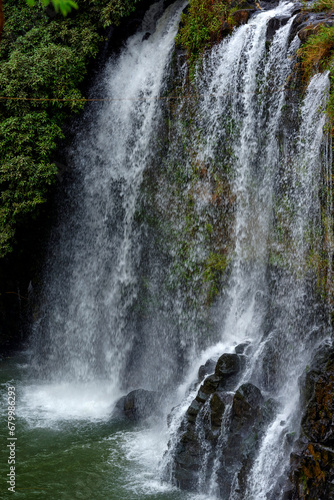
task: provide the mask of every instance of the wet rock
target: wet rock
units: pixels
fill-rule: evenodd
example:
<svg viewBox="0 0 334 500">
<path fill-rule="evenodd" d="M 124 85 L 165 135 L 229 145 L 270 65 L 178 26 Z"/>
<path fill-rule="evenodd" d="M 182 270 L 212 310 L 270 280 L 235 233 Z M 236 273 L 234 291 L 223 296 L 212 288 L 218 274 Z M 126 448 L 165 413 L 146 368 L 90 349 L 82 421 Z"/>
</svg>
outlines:
<svg viewBox="0 0 334 500">
<path fill-rule="evenodd" d="M 250 344 L 250 342 L 245 342 L 236 346 L 235 349 L 236 354 L 244 354 L 244 353 L 247 349 Z"/>
<path fill-rule="evenodd" d="M 209 395 L 213 394 L 218 387 L 221 380 L 218 376 L 214 374 L 207 377 L 204 381 L 200 388 L 198 393 L 199 399 L 203 399 L 203 402 L 207 400 Z"/>
<path fill-rule="evenodd" d="M 198 401 L 196 400 L 197 399 L 193 400 L 191 404 L 187 410 L 187 414 L 188 422 L 195 422 L 196 420 L 196 418 L 202 406 L 202 403 Z"/>
<path fill-rule="evenodd" d="M 201 465 L 201 442 L 196 432 L 196 428 L 192 420 L 193 419 L 188 420 L 187 415 L 186 417 L 181 425 L 180 432 L 182 433 L 175 449 L 175 454 L 173 470 L 173 475 L 178 487 L 185 490 L 191 491 L 195 491 L 198 483 L 198 475 Z"/>
<path fill-rule="evenodd" d="M 267 27 L 266 37 L 266 41 L 271 42 L 277 30 L 286 25 L 290 18 L 290 16 L 279 16 L 269 19 Z"/>
<path fill-rule="evenodd" d="M 222 498 L 229 498 L 233 481 L 237 480 L 238 484 L 238 490 L 242 498 L 244 498 L 246 487 L 246 481 L 256 456 L 257 451 L 266 427 L 274 415 L 276 406 L 272 400 L 265 402 L 260 390 L 251 383 L 247 383 L 238 388 L 234 396 L 231 410 L 230 421 L 228 431 L 228 438 L 222 454 L 221 465 L 218 471 L 218 481 L 220 492 Z"/>
<path fill-rule="evenodd" d="M 204 379 L 206 375 L 214 373 L 215 369 L 216 362 L 212 359 L 208 359 L 205 364 L 200 366 L 198 374 L 198 378 L 200 381 Z"/>
<path fill-rule="evenodd" d="M 334 14 L 321 13 L 302 12 L 297 15 L 292 24 L 292 25 L 289 37 L 289 43 L 297 34 L 303 44 L 310 35 L 315 33 L 319 26 L 334 26 Z"/>
<path fill-rule="evenodd" d="M 296 442 L 290 458 L 290 470 L 291 492 L 288 500 L 307 499 L 334 499 L 334 427 L 333 423 L 334 407 L 334 349 L 330 343 L 326 343 L 316 352 L 300 383 L 301 395 L 301 402 L 304 407 L 304 411 L 301 423 L 301 432 L 300 437 Z"/>
<path fill-rule="evenodd" d="M 216 364 L 215 373 L 206 377 L 199 389 L 197 394 L 188 409 L 179 430 L 181 436 L 175 450 L 174 458 L 173 475 L 177 485 L 181 488 L 191 491 L 195 491 L 198 483 L 198 472 L 202 470 L 204 453 L 206 457 L 206 469 L 209 473 L 213 462 L 224 416 L 228 408 L 232 406 L 233 393 L 229 392 L 230 387 L 234 387 L 244 365 L 244 356 L 236 354 L 223 354 Z M 245 391 L 244 397 L 252 401 L 252 391 L 246 387 L 240 391 Z M 215 363 L 210 360 L 205 364 L 207 370 L 214 368 Z"/>
<path fill-rule="evenodd" d="M 299 30 L 298 35 L 298 36 L 302 43 L 305 43 L 308 38 L 312 35 L 318 34 L 317 33 L 322 26 L 329 27 L 334 26 L 334 19 L 316 19 L 311 22 L 304 27 Z"/>
<path fill-rule="evenodd" d="M 235 394 L 233 402 L 232 411 L 232 417 L 235 421 L 240 418 L 242 422 L 246 422 L 251 418 L 253 419 L 257 417 L 256 412 L 260 407 L 264 400 L 260 390 L 257 387 L 250 383 L 242 385 Z"/>
<path fill-rule="evenodd" d="M 276 0 L 268 0 L 266 1 L 260 0 L 259 3 L 261 10 L 270 10 L 276 7 L 277 6 L 279 2 Z"/>
<path fill-rule="evenodd" d="M 212 395 L 211 401 L 210 399 L 211 421 L 211 425 L 213 430 L 220 429 L 222 421 L 222 418 L 226 408 L 225 399 L 223 395 L 217 392 Z"/>
<path fill-rule="evenodd" d="M 299 453 L 293 453 L 291 456 L 291 462 L 294 466 L 290 477 L 293 487 L 290 493 L 289 500 L 310 499 L 319 499 L 334 500 L 334 451 L 315 443 L 310 443 Z"/>
<path fill-rule="evenodd" d="M 143 389 L 138 389 L 133 391 L 132 391 L 127 395 L 121 398 L 116 405 L 114 414 L 117 416 L 124 417 L 131 421 L 137 422 L 159 413 L 159 404 L 160 395 L 156 392 Z"/>
<path fill-rule="evenodd" d="M 221 377 L 225 378 L 237 374 L 240 370 L 241 366 L 240 365 L 240 359 L 239 355 L 235 354 L 229 354 L 225 353 L 218 359 L 215 370 L 215 374 L 217 377 Z"/>
</svg>

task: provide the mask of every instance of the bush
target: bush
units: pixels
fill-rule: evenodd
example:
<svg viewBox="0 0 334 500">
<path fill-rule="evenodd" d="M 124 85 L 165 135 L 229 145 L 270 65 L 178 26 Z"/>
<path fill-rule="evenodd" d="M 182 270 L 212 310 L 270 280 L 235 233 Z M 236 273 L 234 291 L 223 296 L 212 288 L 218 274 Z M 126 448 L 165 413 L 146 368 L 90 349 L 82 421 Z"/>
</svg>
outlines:
<svg viewBox="0 0 334 500">
<path fill-rule="evenodd" d="M 217 0 L 190 0 L 189 11 L 181 16 L 181 26 L 176 40 L 182 47 L 186 49 L 190 62 L 190 68 L 192 74 L 199 56 L 206 48 L 221 40 L 224 22 L 227 21 L 228 9 L 228 2 L 225 0 L 221 1 Z"/>
</svg>

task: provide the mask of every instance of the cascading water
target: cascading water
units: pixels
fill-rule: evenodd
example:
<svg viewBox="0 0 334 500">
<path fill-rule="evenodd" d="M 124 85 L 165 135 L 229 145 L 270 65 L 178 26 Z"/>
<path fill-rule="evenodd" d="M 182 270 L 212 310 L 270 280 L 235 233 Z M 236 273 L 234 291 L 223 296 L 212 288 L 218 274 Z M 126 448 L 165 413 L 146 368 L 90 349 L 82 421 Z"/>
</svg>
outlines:
<svg viewBox="0 0 334 500">
<path fill-rule="evenodd" d="M 293 433 L 298 433 L 300 421 L 298 380 L 317 347 L 328 337 L 328 312 L 316 293 L 314 261 L 322 244 L 331 261 L 333 249 L 331 230 L 331 146 L 324 112 L 330 87 L 327 73 L 314 76 L 301 103 L 288 85 L 300 39 L 291 35 L 295 4 L 286 2 L 273 9 L 259 12 L 207 54 L 191 88 L 187 79 L 186 66 L 172 49 L 183 4 L 177 2 L 163 11 L 162 1 L 150 7 L 138 32 L 130 38 L 118 56 L 109 60 L 93 92 L 111 100 L 88 111 L 69 159 L 73 173 L 59 221 L 51 240 L 49 256 L 31 347 L 35 379 L 22 386 L 20 418 L 27 420 L 29 432 L 65 431 L 63 447 L 71 458 L 92 448 L 94 456 L 85 469 L 91 473 L 91 462 L 97 459 L 98 485 L 85 491 L 85 479 L 69 480 L 69 499 L 78 491 L 82 498 L 136 498 L 256 500 L 281 498 L 280 480 L 286 472 Z M 163 391 L 162 405 L 169 418 L 150 422 L 148 427 L 127 428 L 109 419 L 115 402 L 124 391 L 141 387 Z M 259 402 L 260 425 L 241 442 L 236 431 L 235 400 L 244 396 Z M 219 384 L 209 371 L 224 352 L 239 366 L 222 390 L 205 394 L 205 381 Z M 198 367 L 211 360 L 203 386 L 197 379 Z M 325 212 L 318 195 L 322 182 L 326 187 Z M 274 17 L 280 20 L 274 33 L 268 34 L 268 25 Z M 172 482 L 191 490 L 190 494 L 174 489 Z M 222 413 L 212 426 L 213 407 Z M 325 219 L 326 243 L 320 230 Z M 331 267 L 329 263 L 327 285 L 331 284 Z M 238 446 L 248 461 L 240 459 Z M 224 282 L 216 282 L 224 271 Z M 87 433 L 92 436 L 86 445 Z"/>
<path fill-rule="evenodd" d="M 79 134 L 78 144 L 72 154 L 74 171 L 78 178 L 71 187 L 69 195 L 71 205 L 63 210 L 65 213 L 55 236 L 52 254 L 43 294 L 47 298 L 35 337 L 40 346 L 37 350 L 38 369 L 46 369 L 49 376 L 63 380 L 85 380 L 108 379 L 115 390 L 123 384 L 122 376 L 134 345 L 135 333 L 129 317 L 137 295 L 137 270 L 141 254 L 141 242 L 140 227 L 134 222 L 143 173 L 152 156 L 154 135 L 160 116 L 160 98 L 174 42 L 180 10 L 180 4 L 169 8 L 156 25 L 156 11 L 161 2 L 152 6 L 145 17 L 142 29 L 130 39 L 119 57 L 110 61 L 95 89 L 111 102 L 103 105 L 98 112 L 90 111 L 88 133 Z M 142 38 L 150 31 L 154 33 L 147 40 Z"/>
<path fill-rule="evenodd" d="M 233 434 L 233 406 L 227 403 L 215 452 L 212 448 L 213 436 L 197 433 L 198 421 L 204 427 L 202 414 L 212 397 L 211 395 L 198 412 L 205 384 L 185 415 L 178 430 L 179 440 L 172 438 L 168 454 L 171 462 L 176 461 L 175 480 L 181 486 L 231 500 L 277 498 L 284 494 L 276 483 L 286 472 L 291 447 L 286 436 L 298 432 L 300 414 L 298 381 L 318 345 L 329 335 L 328 319 L 323 319 L 314 291 L 314 274 L 310 269 L 310 254 L 320 248 L 321 209 L 319 196 L 320 176 L 331 160 L 325 128 L 326 117 L 324 112 L 328 96 L 329 82 L 327 74 L 315 75 L 309 86 L 293 133 L 287 124 L 286 109 L 289 105 L 289 93 L 282 91 L 293 68 L 293 57 L 300 43 L 298 37 L 290 40 L 293 4 L 282 4 L 274 10 L 260 14 L 219 46 L 207 58 L 196 82 L 203 97 L 199 105 L 199 126 L 207 135 L 205 144 L 199 150 L 198 159 L 206 165 L 218 158 L 219 137 L 231 144 L 233 188 L 236 199 L 233 264 L 227 296 L 222 306 L 226 311 L 221 332 L 221 341 L 215 352 L 230 352 L 233 344 L 250 341 L 252 350 L 243 373 L 235 383 L 232 394 L 243 384 L 251 383 L 260 388 L 270 405 L 274 399 L 276 405 L 266 431 L 261 430 L 261 442 L 256 459 L 248 471 L 241 457 L 233 460 L 231 448 L 238 442 Z M 268 19 L 289 14 L 291 19 L 276 32 L 268 50 L 266 43 Z"/>
<path fill-rule="evenodd" d="M 250 499 L 266 499 L 268 492 L 272 491 L 279 476 L 283 473 L 287 463 L 286 452 L 283 445 L 286 433 L 298 430 L 298 414 L 299 392 L 298 379 L 311 361 L 312 352 L 327 333 L 319 332 L 324 326 L 308 301 L 309 287 L 307 283 L 307 272 L 305 268 L 310 250 L 310 231 L 315 231 L 320 222 L 320 204 L 318 196 L 318 188 L 320 184 L 321 164 L 326 160 L 321 153 L 321 147 L 325 144 L 324 129 L 326 116 L 324 112 L 328 96 L 329 82 L 327 73 L 313 77 L 311 81 L 301 108 L 301 122 L 293 168 L 293 181 L 291 188 L 289 212 L 289 226 L 292 233 L 292 249 L 286 253 L 291 274 L 278 281 L 278 286 L 284 289 L 284 298 L 280 292 L 278 299 L 280 310 L 273 323 L 271 335 L 279 350 L 281 366 L 277 366 L 276 376 L 279 382 L 276 391 L 281 402 L 281 407 L 277 417 L 268 430 L 263 442 L 249 482 L 250 486 L 247 494 Z M 311 314 L 307 309 L 311 308 Z"/>
</svg>

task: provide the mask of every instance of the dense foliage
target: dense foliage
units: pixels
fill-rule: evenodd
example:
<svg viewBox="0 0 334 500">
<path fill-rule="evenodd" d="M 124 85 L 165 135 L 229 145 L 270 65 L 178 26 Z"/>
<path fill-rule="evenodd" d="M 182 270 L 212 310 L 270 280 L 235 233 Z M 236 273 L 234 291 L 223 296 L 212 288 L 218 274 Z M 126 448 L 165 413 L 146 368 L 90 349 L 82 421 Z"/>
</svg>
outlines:
<svg viewBox="0 0 334 500">
<path fill-rule="evenodd" d="M 51 1 L 56 12 L 60 12 L 64 15 L 66 16 L 73 8 L 77 9 L 78 7 L 76 3 L 73 0 L 41 0 L 43 6 L 45 7 L 49 5 Z M 26 0 L 27 4 L 30 6 L 34 6 L 36 2 L 35 0 Z"/>
<path fill-rule="evenodd" d="M 236 24 L 235 20 L 232 15 L 240 6 L 244 7 L 242 0 L 236 0 L 232 2 L 229 0 L 190 0 L 187 12 L 182 14 L 180 27 L 176 42 L 186 50 L 189 62 L 189 71 L 191 79 L 195 72 L 196 65 L 206 48 L 210 47 L 221 40 L 225 36 L 230 33 Z"/>
<path fill-rule="evenodd" d="M 133 11 L 136 0 L 80 0 L 78 11 L 74 10 L 65 18 L 60 14 L 55 13 L 50 4 L 46 10 L 39 2 L 31 9 L 24 0 L 7 0 L 4 6 L 5 24 L 0 45 L 0 97 L 13 99 L 0 99 L 0 258 L 11 251 L 15 242 L 16 229 L 22 224 L 29 224 L 29 218 L 37 216 L 40 205 L 46 201 L 50 186 L 56 180 L 57 169 L 54 163 L 54 154 L 60 140 L 64 137 L 63 130 L 64 122 L 75 112 L 81 111 L 84 102 L 75 100 L 83 97 L 80 85 L 85 78 L 89 61 L 96 56 L 103 38 L 104 28 L 112 23 L 118 24 L 121 18 Z M 33 99 L 50 99 L 46 100 L 15 100 L 16 98 Z M 75 99 L 72 101 L 59 101 L 55 99 Z"/>
<path fill-rule="evenodd" d="M 225 36 L 232 32 L 233 28 L 237 26 L 241 23 L 247 21 L 248 17 L 247 12 L 256 7 L 255 3 L 242 0 L 189 0 L 189 6 L 182 15 L 180 27 L 176 42 L 186 50 L 189 62 L 189 68 L 190 78 L 194 75 L 197 63 L 205 50 L 221 40 Z M 239 12 L 240 16 L 234 17 Z"/>
</svg>

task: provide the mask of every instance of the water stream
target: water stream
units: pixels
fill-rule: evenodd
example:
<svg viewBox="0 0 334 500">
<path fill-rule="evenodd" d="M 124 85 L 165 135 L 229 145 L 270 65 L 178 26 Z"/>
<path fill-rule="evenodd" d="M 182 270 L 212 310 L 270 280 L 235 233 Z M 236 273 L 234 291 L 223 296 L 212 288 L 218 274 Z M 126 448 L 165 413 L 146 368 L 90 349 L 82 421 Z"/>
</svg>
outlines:
<svg viewBox="0 0 334 500">
<path fill-rule="evenodd" d="M 191 320 L 183 330 L 184 318 L 190 317 L 188 296 L 175 289 L 167 298 L 164 284 L 175 255 L 172 247 L 167 264 L 156 257 L 145 263 L 145 242 L 151 241 L 145 225 L 138 224 L 138 210 L 143 202 L 142 184 L 158 150 L 165 110 L 174 43 L 183 4 L 177 1 L 163 12 L 162 1 L 149 9 L 138 32 L 128 40 L 120 54 L 111 58 L 92 90 L 111 100 L 88 109 L 69 157 L 74 179 L 66 189 L 57 227 L 53 230 L 38 314 L 28 351 L 16 358 L 4 361 L 1 382 L 3 399 L 10 384 L 18 387 L 18 472 L 17 493 L 18 498 L 204 500 L 222 498 L 217 480 L 229 423 L 228 408 L 216 449 L 210 448 L 203 433 L 204 405 L 196 423 L 196 431 L 203 441 L 203 457 L 196 493 L 177 490 L 173 478 L 173 453 L 180 437 L 180 424 L 198 389 L 197 368 L 208 359 L 215 359 L 244 341 L 251 342 L 246 367 L 236 386 L 250 381 L 276 402 L 276 413 L 265 432 L 248 478 L 245 500 L 278 499 L 277 481 L 287 470 L 289 454 L 285 436 L 299 431 L 299 379 L 317 346 L 329 336 L 328 316 L 315 291 L 311 257 L 321 246 L 322 209 L 319 194 L 322 181 L 329 188 L 332 161 L 330 139 L 325 130 L 329 79 L 327 73 L 314 75 L 300 104 L 283 90 L 292 69 L 299 39 L 290 37 L 294 3 L 283 3 L 271 10 L 261 12 L 210 51 L 197 75 L 196 136 L 188 138 L 199 165 L 228 165 L 229 184 L 235 200 L 232 237 L 229 253 L 229 278 L 224 292 L 209 310 L 217 331 L 203 339 Z M 162 415 L 137 426 L 110 418 L 119 396 L 139 387 L 163 391 Z M 137 306 L 141 302 L 143 267 L 148 268 L 147 296 L 165 303 L 153 306 L 154 317 L 142 318 Z M 290 20 L 276 31 L 269 47 L 266 38 L 269 19 L 290 15 Z M 197 206 L 199 221 L 209 205 L 203 186 L 197 186 Z M 163 160 L 177 166 L 179 144 L 170 144 Z M 158 186 L 158 195 L 165 214 L 174 209 L 165 204 L 170 186 Z M 224 500 L 241 500 L 236 475 Z M 206 257 L 202 238 L 196 248 L 198 257 Z M 328 188 L 327 217 L 331 216 L 332 191 Z M 184 171 L 190 170 L 191 158 L 185 160 Z M 173 140 L 182 135 L 175 126 Z M 181 120 L 184 101 L 178 101 Z M 295 116 L 295 121 L 290 127 L 287 116 Z M 228 143 L 228 157 L 221 152 Z M 329 255 L 334 245 L 327 241 Z M 289 106 L 295 113 L 285 114 Z M 168 427 L 165 418 L 171 412 Z"/>
</svg>

